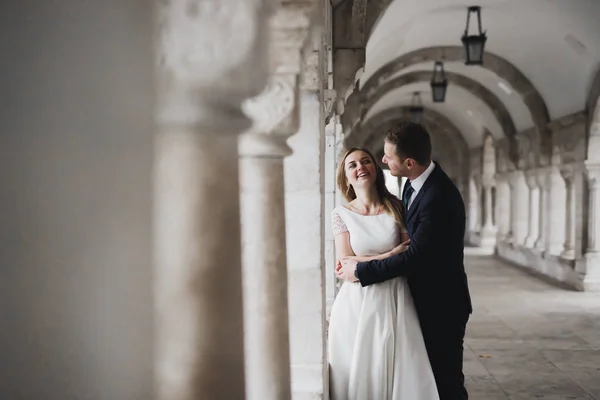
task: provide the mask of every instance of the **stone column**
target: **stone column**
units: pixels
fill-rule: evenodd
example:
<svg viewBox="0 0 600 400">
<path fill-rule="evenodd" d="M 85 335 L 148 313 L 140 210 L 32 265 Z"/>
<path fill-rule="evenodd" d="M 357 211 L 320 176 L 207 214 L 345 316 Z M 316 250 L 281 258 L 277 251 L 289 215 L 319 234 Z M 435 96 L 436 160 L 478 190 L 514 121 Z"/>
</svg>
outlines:
<svg viewBox="0 0 600 400">
<path fill-rule="evenodd" d="M 576 208 L 577 204 L 576 198 L 575 175 L 573 169 L 569 166 L 562 166 L 560 172 L 565 182 L 566 190 L 566 206 L 565 211 L 566 215 L 565 226 L 565 238 L 561 255 L 562 258 L 571 259 L 575 258 L 576 213 L 577 212 Z"/>
<path fill-rule="evenodd" d="M 174 0 L 169 2 L 158 2 L 159 94 L 158 121 L 159 130 L 155 145 L 156 157 L 155 180 L 155 222 L 156 372 L 157 385 L 156 400 L 190 400 L 202 398 L 245 399 L 243 332 L 242 280 L 240 238 L 240 211 L 237 155 L 238 135 L 250 127 L 252 121 L 244 115 L 241 104 L 247 98 L 258 94 L 266 85 L 268 74 L 267 55 L 268 1 L 223 0 L 219 2 Z"/>
<path fill-rule="evenodd" d="M 483 187 L 482 189 L 485 193 L 484 197 L 485 199 L 485 205 L 484 219 L 483 226 L 481 232 L 481 246 L 495 246 L 496 242 L 496 227 L 494 224 L 492 213 L 493 213 L 493 198 L 492 194 L 494 186 L 493 178 L 489 177 L 490 178 L 484 178 Z"/>
<path fill-rule="evenodd" d="M 586 264 L 586 274 L 584 278 L 584 290 L 600 290 L 600 163 L 587 164 L 585 170 L 588 186 L 588 211 L 585 219 L 588 224 L 588 231 L 587 244 L 584 255 Z"/>
<path fill-rule="evenodd" d="M 547 191 L 548 195 L 547 208 L 548 223 L 546 225 L 546 242 L 547 240 L 546 250 L 552 255 L 559 256 L 564 248 L 566 213 L 566 194 L 564 182 L 557 166 L 549 166 L 548 175 Z"/>
<path fill-rule="evenodd" d="M 154 54 L 152 1 L 120 2 L 65 0 L 54 2 L 2 1 L 0 31 L 3 53 L 1 58 L 0 111 L 0 311 L 0 398 L 4 400 L 48 400 L 85 399 L 90 400 L 153 399 L 152 352 L 153 311 L 152 304 L 152 178 L 154 118 Z"/>
<path fill-rule="evenodd" d="M 306 54 L 300 96 L 300 127 L 298 133 L 288 140 L 294 154 L 285 160 L 287 241 L 290 300 L 290 329 L 292 381 L 293 399 L 326 399 L 327 387 L 326 336 L 325 255 L 324 224 L 331 224 L 331 217 L 324 213 L 324 193 L 325 133 L 322 83 L 320 54 L 321 40 L 313 44 L 313 51 Z"/>
<path fill-rule="evenodd" d="M 336 178 L 337 167 L 336 146 L 336 124 L 334 119 L 331 119 L 325 128 L 325 138 L 326 142 L 325 155 L 324 183 L 325 185 L 325 208 L 324 217 L 330 216 L 336 205 L 337 179 Z M 326 239 L 325 254 L 326 290 L 327 312 L 328 317 L 336 294 L 336 284 L 338 280 L 335 273 L 336 254 L 334 238 L 331 224 L 325 223 L 325 241 Z"/>
<path fill-rule="evenodd" d="M 538 232 L 538 236 L 534 244 L 535 248 L 540 251 L 547 251 L 546 242 L 547 230 L 549 226 L 548 222 L 549 218 L 548 200 L 550 195 L 549 168 L 541 168 L 537 170 L 536 178 L 537 180 L 537 186 L 539 191 Z"/>
<path fill-rule="evenodd" d="M 538 185 L 538 170 L 528 170 L 526 173 L 526 181 L 529 191 L 529 212 L 528 233 L 525 242 L 525 246 L 532 249 L 538 239 L 540 226 L 540 214 L 542 209 L 540 207 L 540 189 Z"/>
<path fill-rule="evenodd" d="M 515 229 L 514 233 L 515 243 L 521 246 L 525 246 L 525 242 L 528 234 L 529 224 L 529 216 L 530 212 L 529 205 L 529 188 L 526 181 L 525 175 L 525 171 L 521 170 L 514 171 L 515 187 L 515 194 L 514 198 L 515 202 L 513 205 L 514 209 L 513 217 L 515 221 L 513 225 Z"/>
<path fill-rule="evenodd" d="M 509 181 L 511 188 L 511 223 L 512 243 L 522 246 L 525 244 L 525 239 L 527 235 L 528 225 L 529 204 L 528 199 L 528 189 L 525 182 L 524 171 L 520 170 L 510 172 Z"/>
<path fill-rule="evenodd" d="M 492 213 L 493 211 L 493 205 L 492 190 L 494 186 L 491 183 L 484 185 L 483 189 L 485 192 L 485 216 L 483 228 L 484 230 L 493 231 L 495 230 Z"/>
<path fill-rule="evenodd" d="M 469 225 L 470 237 L 474 238 L 478 235 L 480 226 L 480 218 L 481 214 L 480 207 L 480 193 L 479 188 L 474 177 L 469 178 Z"/>
<path fill-rule="evenodd" d="M 515 203 L 515 194 L 516 190 L 515 185 L 514 172 L 512 171 L 506 174 L 507 200 L 508 208 L 506 217 L 507 221 L 507 233 L 505 237 L 505 242 L 512 244 L 514 241 L 514 237 L 515 227 L 514 223 Z"/>
<path fill-rule="evenodd" d="M 498 240 L 503 240 L 506 234 L 506 225 L 505 220 L 506 208 L 505 189 L 506 181 L 505 174 L 497 173 L 494 178 L 496 183 L 497 191 L 497 195 L 495 212 L 495 216 L 497 232 L 497 236 Z"/>
<path fill-rule="evenodd" d="M 284 158 L 293 152 L 286 142 L 298 129 L 300 106 L 298 102 L 298 81 L 301 65 L 301 51 L 310 27 L 310 20 L 302 9 L 288 9 L 285 5 L 278 9 L 270 22 L 272 38 L 271 49 L 271 65 L 272 75 L 265 91 L 257 97 L 245 102 L 244 108 L 254 121 L 252 129 L 241 136 L 239 146 L 241 178 L 243 263 L 244 313 L 247 400 L 291 400 L 290 355 L 285 207 Z"/>
</svg>

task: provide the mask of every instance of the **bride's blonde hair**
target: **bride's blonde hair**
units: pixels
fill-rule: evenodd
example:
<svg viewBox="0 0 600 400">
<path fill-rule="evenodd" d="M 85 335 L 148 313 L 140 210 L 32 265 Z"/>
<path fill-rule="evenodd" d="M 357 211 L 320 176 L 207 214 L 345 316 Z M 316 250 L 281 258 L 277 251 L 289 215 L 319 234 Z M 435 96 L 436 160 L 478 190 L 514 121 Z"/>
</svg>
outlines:
<svg viewBox="0 0 600 400">
<path fill-rule="evenodd" d="M 385 177 L 382 168 L 375 162 L 375 158 L 369 150 L 358 147 L 353 147 L 345 152 L 338 166 L 337 177 L 337 183 L 339 188 L 348 202 L 352 201 L 357 197 L 353 187 L 347 180 L 345 168 L 345 159 L 351 154 L 357 151 L 361 151 L 365 153 L 369 156 L 375 167 L 376 173 L 375 188 L 380 201 L 385 212 L 393 217 L 400 226 L 405 226 L 403 215 L 404 207 L 400 199 L 389 192 L 385 184 Z"/>
</svg>

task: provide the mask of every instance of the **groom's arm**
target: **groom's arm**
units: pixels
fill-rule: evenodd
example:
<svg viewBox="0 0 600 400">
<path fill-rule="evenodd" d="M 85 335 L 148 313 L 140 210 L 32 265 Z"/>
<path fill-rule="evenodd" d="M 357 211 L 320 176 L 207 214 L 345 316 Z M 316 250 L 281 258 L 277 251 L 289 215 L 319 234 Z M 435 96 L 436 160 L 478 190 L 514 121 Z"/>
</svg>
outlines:
<svg viewBox="0 0 600 400">
<path fill-rule="evenodd" d="M 440 225 L 445 219 L 444 215 L 445 207 L 435 198 L 439 196 L 432 195 L 430 201 L 426 201 L 420 205 L 418 226 L 411 238 L 411 243 L 407 251 L 383 260 L 376 260 L 358 263 L 355 274 L 362 286 L 366 286 L 384 281 L 401 276 L 407 276 L 411 274 L 418 268 L 426 267 L 429 263 L 423 262 L 430 255 L 437 251 L 441 250 L 444 238 L 444 231 Z"/>
</svg>

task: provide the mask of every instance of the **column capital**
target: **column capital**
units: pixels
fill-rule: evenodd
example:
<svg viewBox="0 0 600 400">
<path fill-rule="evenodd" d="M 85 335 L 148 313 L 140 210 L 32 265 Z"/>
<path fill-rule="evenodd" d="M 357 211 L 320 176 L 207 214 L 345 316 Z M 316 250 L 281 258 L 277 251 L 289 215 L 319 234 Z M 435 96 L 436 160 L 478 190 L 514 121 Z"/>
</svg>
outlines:
<svg viewBox="0 0 600 400">
<path fill-rule="evenodd" d="M 237 134 L 247 128 L 251 122 L 241 109 L 241 103 L 247 98 L 257 95 L 263 89 L 268 77 L 268 50 L 267 46 L 268 20 L 273 11 L 272 0 L 222 0 L 218 2 L 174 0 L 167 2 L 157 2 L 157 44 L 159 100 L 157 117 L 159 124 L 166 125 L 202 126 L 204 131 Z"/>
<path fill-rule="evenodd" d="M 525 170 L 525 179 L 527 184 L 530 189 L 534 189 L 539 187 L 540 186 L 539 181 L 539 171 L 540 170 L 536 169 Z"/>
<path fill-rule="evenodd" d="M 544 167 L 536 169 L 537 175 L 537 181 L 538 187 L 542 189 L 546 189 L 549 185 L 549 179 L 551 172 L 551 167 Z"/>
<path fill-rule="evenodd" d="M 508 174 L 505 172 L 499 172 L 494 175 L 494 179 L 497 185 L 506 183 L 508 179 Z"/>
<path fill-rule="evenodd" d="M 600 189 L 600 163 L 589 163 L 585 162 L 585 168 L 584 172 L 588 181 L 589 189 Z"/>
<path fill-rule="evenodd" d="M 565 181 L 565 182 L 569 181 L 568 182 L 572 181 L 577 174 L 583 172 L 582 169 L 584 169 L 584 165 L 580 163 L 572 163 L 568 164 L 563 164 L 559 166 L 558 167 L 561 175 Z"/>
<path fill-rule="evenodd" d="M 243 105 L 243 110 L 253 121 L 252 127 L 241 136 L 239 150 L 241 156 L 275 156 L 284 157 L 291 154 L 291 150 L 285 141 L 298 130 L 299 124 L 299 81 L 302 70 L 302 56 L 311 27 L 311 6 L 314 1 L 302 1 L 288 2 L 284 1 L 271 18 L 269 25 L 272 40 L 270 51 L 270 67 L 271 75 L 265 89 L 257 96 L 246 100 Z"/>
<path fill-rule="evenodd" d="M 524 176 L 524 170 L 520 170 L 516 169 L 518 170 L 514 170 L 507 173 L 507 181 L 510 187 L 514 187 L 517 180 Z"/>
</svg>

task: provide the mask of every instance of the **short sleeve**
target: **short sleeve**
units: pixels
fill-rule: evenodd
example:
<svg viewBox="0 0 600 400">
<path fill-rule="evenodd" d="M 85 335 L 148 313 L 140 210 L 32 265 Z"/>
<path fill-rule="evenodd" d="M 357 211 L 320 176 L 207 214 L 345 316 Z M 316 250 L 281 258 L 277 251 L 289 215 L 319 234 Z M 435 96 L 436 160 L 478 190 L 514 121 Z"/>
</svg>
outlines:
<svg viewBox="0 0 600 400">
<path fill-rule="evenodd" d="M 348 232 L 348 230 L 344 222 L 340 216 L 336 211 L 332 211 L 332 227 L 333 235 L 335 236 L 342 233 L 347 232 Z"/>
</svg>

